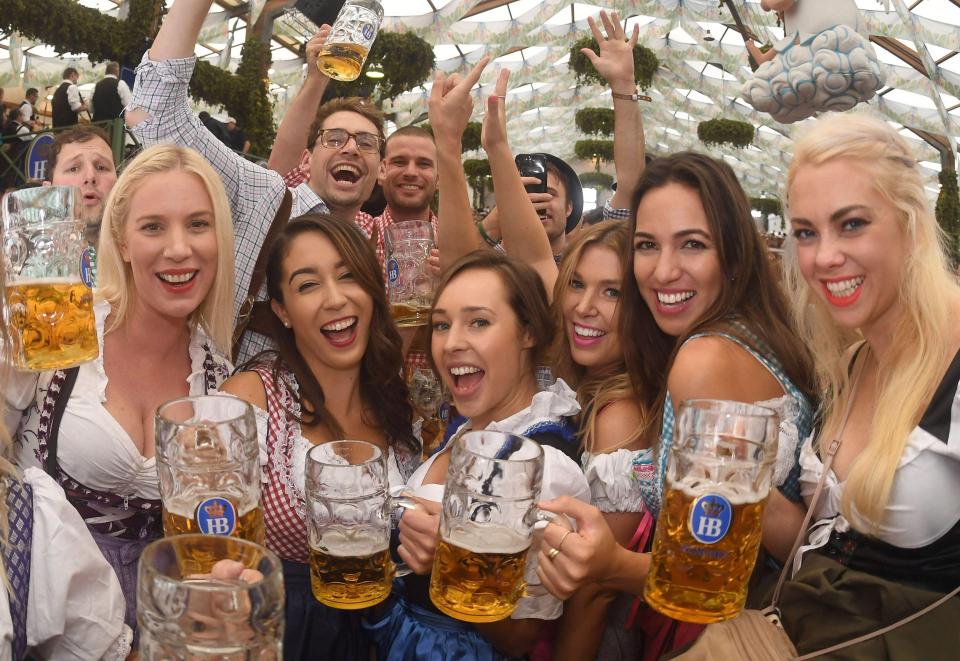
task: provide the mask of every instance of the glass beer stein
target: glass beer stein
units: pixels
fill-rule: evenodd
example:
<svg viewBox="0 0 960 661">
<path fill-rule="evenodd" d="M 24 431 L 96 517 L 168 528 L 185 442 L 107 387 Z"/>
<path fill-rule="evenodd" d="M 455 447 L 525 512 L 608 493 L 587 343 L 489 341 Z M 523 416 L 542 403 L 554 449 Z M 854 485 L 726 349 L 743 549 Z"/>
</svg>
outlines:
<svg viewBox="0 0 960 661">
<path fill-rule="evenodd" d="M 177 399 L 159 406 L 155 419 L 157 464 L 163 508 L 164 533 L 169 536 L 190 533 L 237 537 L 262 544 L 264 540 L 263 514 L 260 505 L 260 473 L 256 424 L 252 408 L 243 400 L 227 395 L 205 395 Z"/>
<path fill-rule="evenodd" d="M 2 233 L 6 288 L 7 321 L 13 338 L 12 356 L 14 365 L 20 369 L 37 371 L 68 368 L 95 358 L 99 352 L 93 308 L 91 253 L 84 236 L 85 224 L 81 218 L 78 192 L 70 186 L 47 186 L 15 191 L 4 196 L 2 202 Z"/>
<path fill-rule="evenodd" d="M 429 588 L 431 600 L 440 611 L 454 618 L 470 622 L 492 622 L 506 618 L 513 612 L 519 599 L 527 594 L 525 577 L 528 551 L 531 546 L 534 522 L 550 517 L 536 508 L 541 488 L 544 454 L 539 444 L 525 437 L 492 431 L 474 431 L 466 433 L 454 442 L 444 490 L 440 520 L 439 538 Z"/>
<path fill-rule="evenodd" d="M 144 661 L 170 661 L 186 659 L 201 661 L 281 661 L 284 623 L 284 591 L 281 563 L 275 554 L 260 545 L 235 538 L 193 534 L 159 539 L 145 547 L 139 562 L 137 618 L 140 633 L 139 654 Z M 222 578 L 223 572 L 214 566 L 221 560 L 237 561 L 244 565 L 245 572 L 236 578 Z M 199 569 L 192 560 L 197 557 L 208 557 L 209 565 Z"/>
<path fill-rule="evenodd" d="M 399 328 L 422 326 L 427 323 L 435 286 L 435 281 L 429 270 L 428 261 L 430 251 L 434 246 L 433 228 L 429 221 L 405 221 L 392 224 L 386 228 L 385 238 L 388 298 L 391 306 L 391 315 Z"/>
<path fill-rule="evenodd" d="M 379 447 L 367 442 L 351 440 L 338 440 L 312 447 L 307 455 L 306 478 L 307 519 L 312 591 L 318 601 L 334 608 L 350 610 L 366 608 L 381 602 L 390 594 L 393 577 L 407 572 L 405 568 L 398 573 L 390 555 L 391 515 L 395 505 L 413 506 L 407 498 L 390 498 L 386 457 Z"/>
<path fill-rule="evenodd" d="M 346 0 L 333 25 L 330 34 L 318 55 L 318 68 L 326 75 L 335 80 L 344 81 L 353 81 L 358 77 L 378 32 L 384 13 L 381 4 L 375 0 Z"/>
<path fill-rule="evenodd" d="M 690 400 L 680 403 L 673 444 L 668 459 L 662 504 L 657 523 L 650 568 L 643 596 L 652 608 L 674 619 L 698 623 L 720 622 L 736 616 L 744 607 L 748 583 L 755 564 L 760 543 L 762 512 L 771 487 L 777 452 L 779 421 L 774 411 L 751 404 L 716 400 Z"/>
</svg>

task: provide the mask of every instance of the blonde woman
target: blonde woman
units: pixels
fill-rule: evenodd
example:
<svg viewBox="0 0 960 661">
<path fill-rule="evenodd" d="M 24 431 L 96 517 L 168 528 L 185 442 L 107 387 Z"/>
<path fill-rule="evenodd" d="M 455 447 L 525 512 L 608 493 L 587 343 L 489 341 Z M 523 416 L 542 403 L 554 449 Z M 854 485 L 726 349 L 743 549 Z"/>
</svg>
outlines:
<svg viewBox="0 0 960 661">
<path fill-rule="evenodd" d="M 29 468 L 21 472 L 10 463 L 10 438 L 4 422 L 0 420 L 0 559 L 0 658 L 9 659 L 35 658 L 123 660 L 128 656 L 132 635 L 124 622 L 125 601 L 118 580 L 96 545 L 78 513 L 68 502 L 62 489 L 40 469 Z M 9 369 L 10 344 L 5 324 L 0 323 L 0 391 L 5 391 Z M 4 290 L 4 267 L 0 257 L 0 291 Z"/>
<path fill-rule="evenodd" d="M 621 256 L 627 252 L 630 237 L 628 224 L 610 220 L 583 231 L 564 253 L 554 291 L 552 313 L 560 334 L 555 356 L 557 374 L 575 388 L 582 410 L 577 419 L 582 465 L 591 490 L 591 503 L 601 511 L 618 544 L 629 549 L 645 510 L 635 471 L 638 466 L 652 461 L 649 437 L 652 415 L 645 415 L 631 385 L 620 340 L 621 292 L 624 272 Z M 566 602 L 554 649 L 554 659 L 593 659 L 599 652 L 604 659 L 636 656 L 640 642 L 623 627 L 632 597 L 593 583 L 583 586 Z"/>
<path fill-rule="evenodd" d="M 824 398 L 820 431 L 801 450 L 801 490 L 808 504 L 834 440 L 840 442 L 815 509 L 798 572 L 782 597 L 783 623 L 801 653 L 881 628 L 920 610 L 960 584 L 960 435 L 956 428 L 960 371 L 960 289 L 949 267 L 910 145 L 882 120 L 850 114 L 825 117 L 797 142 L 787 182 L 792 235 L 787 252 L 793 306 L 805 339 L 815 350 L 815 363 Z M 859 658 L 956 658 L 960 604 L 955 598 L 929 614 L 880 638 L 849 648 Z M 805 510 L 776 497 L 771 503 L 785 523 L 781 547 L 788 548 L 798 532 Z"/>
<path fill-rule="evenodd" d="M 137 560 L 145 544 L 162 535 L 160 498 L 155 460 L 153 416 L 158 405 L 173 398 L 214 392 L 232 368 L 224 357 L 229 349 L 233 298 L 233 242 L 229 208 L 220 180 L 210 166 L 192 150 L 161 144 L 142 153 L 129 165 L 112 190 L 105 209 L 99 248 L 99 270 L 95 312 L 100 351 L 98 359 L 72 369 L 38 374 L 18 374 L 6 396 L 8 422 L 17 423 L 17 462 L 23 467 L 42 467 L 62 485 L 118 576 L 127 600 L 127 624 L 134 627 Z"/>
</svg>

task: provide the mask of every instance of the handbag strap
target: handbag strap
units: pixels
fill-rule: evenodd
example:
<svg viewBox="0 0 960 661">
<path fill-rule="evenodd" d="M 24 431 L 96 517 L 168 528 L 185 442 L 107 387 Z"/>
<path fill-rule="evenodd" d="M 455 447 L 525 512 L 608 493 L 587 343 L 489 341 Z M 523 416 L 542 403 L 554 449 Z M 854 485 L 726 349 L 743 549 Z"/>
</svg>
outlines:
<svg viewBox="0 0 960 661">
<path fill-rule="evenodd" d="M 826 455 L 823 462 L 823 469 L 809 504 L 802 524 L 781 572 L 776 586 L 770 606 L 764 609 L 764 613 L 776 611 L 782 588 L 793 564 L 794 559 L 805 537 L 828 474 L 830 472 L 834 457 L 842 442 L 842 437 L 851 412 L 855 393 L 866 362 L 866 354 L 856 367 L 856 372 L 851 382 L 851 391 L 838 429 L 835 437 L 826 449 Z M 860 348 L 854 355 L 854 361 L 860 355 Z"/>
</svg>

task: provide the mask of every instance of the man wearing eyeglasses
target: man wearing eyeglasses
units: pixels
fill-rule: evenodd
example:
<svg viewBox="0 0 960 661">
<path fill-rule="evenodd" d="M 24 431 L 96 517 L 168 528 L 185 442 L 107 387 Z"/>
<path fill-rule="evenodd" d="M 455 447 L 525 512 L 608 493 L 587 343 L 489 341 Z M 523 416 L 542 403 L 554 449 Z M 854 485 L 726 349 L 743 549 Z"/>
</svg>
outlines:
<svg viewBox="0 0 960 661">
<path fill-rule="evenodd" d="M 339 99 L 324 109 L 325 114 L 316 125 L 300 165 L 310 171 L 309 181 L 289 190 L 291 201 L 288 214 L 284 203 L 289 191 L 280 175 L 241 158 L 204 128 L 190 109 L 187 89 L 196 62 L 194 47 L 213 0 L 195 0 L 174 3 L 151 47 L 138 67 L 136 82 L 126 114 L 126 121 L 142 144 L 175 143 L 195 149 L 203 155 L 219 173 L 230 201 L 234 225 L 236 284 L 234 312 L 239 331 L 250 321 L 250 329 L 243 333 L 233 360 L 239 364 L 273 344 L 267 336 L 256 331 L 261 313 L 269 314 L 265 283 L 254 287 L 254 296 L 249 296 L 257 261 L 271 226 L 280 224 L 281 216 L 295 217 L 308 213 L 326 213 L 352 223 L 375 185 L 383 136 L 383 116 L 375 107 L 358 99 Z"/>
</svg>

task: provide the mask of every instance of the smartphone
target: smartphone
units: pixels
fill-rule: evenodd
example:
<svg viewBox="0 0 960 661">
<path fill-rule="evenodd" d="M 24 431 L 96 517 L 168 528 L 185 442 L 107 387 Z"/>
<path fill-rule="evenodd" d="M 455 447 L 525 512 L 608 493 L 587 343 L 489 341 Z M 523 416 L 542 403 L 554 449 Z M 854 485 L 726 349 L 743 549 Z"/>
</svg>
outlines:
<svg viewBox="0 0 960 661">
<path fill-rule="evenodd" d="M 528 184 L 524 186 L 528 193 L 545 193 L 547 189 L 547 160 L 546 155 L 537 153 L 538 154 L 518 154 L 515 158 L 515 162 L 522 177 L 535 177 L 539 179 L 539 183 L 535 184 Z"/>
</svg>

